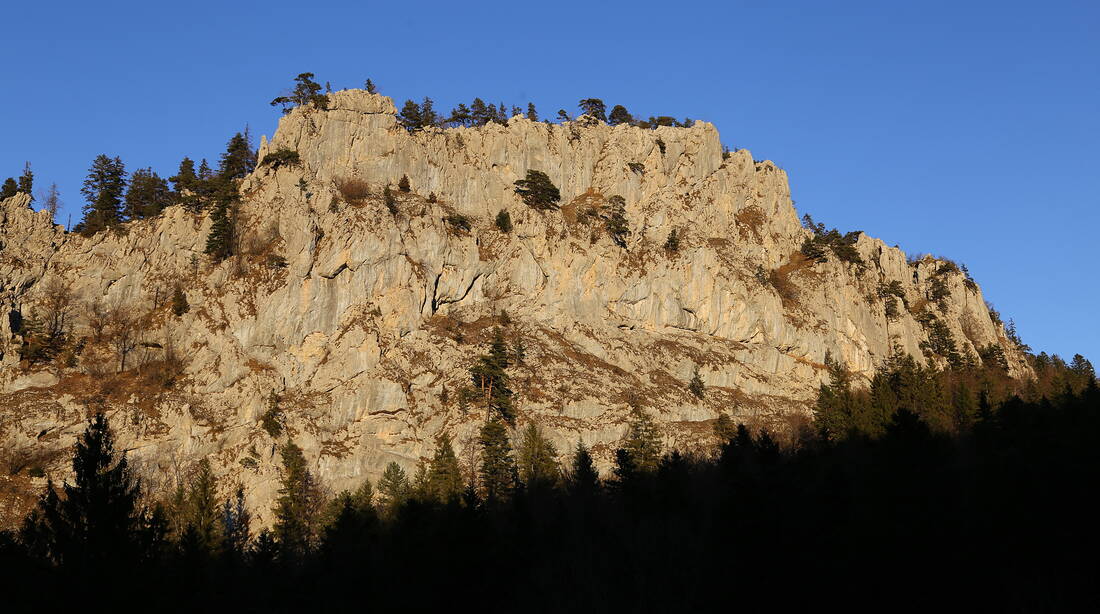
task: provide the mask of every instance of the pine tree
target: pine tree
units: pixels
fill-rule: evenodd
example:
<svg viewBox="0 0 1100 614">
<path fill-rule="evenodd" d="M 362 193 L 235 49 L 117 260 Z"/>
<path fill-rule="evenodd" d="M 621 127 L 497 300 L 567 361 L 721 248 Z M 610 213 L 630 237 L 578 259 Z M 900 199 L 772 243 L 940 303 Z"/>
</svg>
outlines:
<svg viewBox="0 0 1100 614">
<path fill-rule="evenodd" d="M 386 467 L 378 483 L 377 489 L 386 508 L 391 512 L 397 509 L 408 499 L 410 492 L 410 484 L 406 472 L 395 462 L 390 462 Z"/>
<path fill-rule="evenodd" d="M 724 413 L 720 413 L 713 427 L 715 437 L 718 441 L 720 447 L 734 439 L 737 433 L 737 428 L 730 417 Z"/>
<path fill-rule="evenodd" d="M 411 186 L 408 176 L 403 174 L 398 183 L 398 189 L 402 192 L 407 193 L 411 191 Z"/>
<path fill-rule="evenodd" d="M 527 109 L 526 118 L 533 122 L 538 122 L 538 115 L 534 104 L 529 102 Z"/>
<path fill-rule="evenodd" d="M 0 201 L 16 195 L 19 191 L 17 181 L 13 178 L 9 177 L 4 182 L 2 188 L 0 188 Z"/>
<path fill-rule="evenodd" d="M 433 127 L 437 126 L 440 121 L 438 114 L 434 110 L 434 103 L 431 98 L 425 97 L 422 102 L 420 109 L 420 128 Z"/>
<path fill-rule="evenodd" d="M 507 234 L 512 231 L 513 227 L 510 215 L 507 210 L 502 209 L 498 213 L 495 219 L 495 226 L 502 232 Z"/>
<path fill-rule="evenodd" d="M 325 525 L 320 551 L 322 559 L 332 564 L 342 565 L 354 561 L 370 538 L 377 525 L 377 513 L 370 501 L 371 493 L 370 482 L 366 481 L 363 486 L 354 493 L 343 491 L 329 504 L 328 521 Z"/>
<path fill-rule="evenodd" d="M 288 112 L 296 106 L 310 105 L 317 109 L 324 110 L 328 108 L 328 96 L 321 93 L 321 86 L 313 80 L 315 74 L 307 72 L 298 75 L 295 79 L 296 85 L 290 94 L 273 99 L 270 104 L 274 106 L 281 105 L 284 113 Z"/>
<path fill-rule="evenodd" d="M 510 424 L 514 423 L 514 410 L 512 404 L 513 393 L 509 387 L 510 379 L 507 370 L 511 365 L 509 351 L 500 328 L 495 328 L 488 355 L 479 356 L 477 363 L 470 369 L 472 383 L 481 391 L 486 405 L 487 417 L 497 415 Z"/>
<path fill-rule="evenodd" d="M 594 98 L 590 98 L 580 100 L 578 105 L 584 115 L 588 116 L 596 120 L 603 122 L 607 121 L 605 104 L 602 100 Z"/>
<path fill-rule="evenodd" d="M 492 121 L 493 115 L 490 111 L 489 107 L 481 98 L 475 98 L 471 104 L 470 111 L 470 121 L 473 126 L 482 126 Z"/>
<path fill-rule="evenodd" d="M 150 518 L 140 504 L 141 491 L 139 482 L 132 476 L 125 454 L 116 455 L 113 434 L 103 413 L 96 413 L 89 421 L 87 427 L 75 446 L 72 464 L 75 476 L 72 484 L 66 482 L 62 485 L 63 499 L 50 481 L 34 513 L 28 518 L 23 530 L 23 541 L 35 552 L 55 564 L 77 570 L 104 573 L 117 569 L 120 564 L 134 563 L 154 545 L 150 539 Z"/>
<path fill-rule="evenodd" d="M 368 93 L 375 94 L 377 93 L 377 89 L 376 85 L 372 81 L 372 80 L 368 78 L 365 83 L 365 88 Z"/>
<path fill-rule="evenodd" d="M 617 194 L 608 199 L 608 213 L 605 222 L 606 229 L 613 242 L 621 248 L 626 248 L 627 244 L 627 237 L 631 233 L 628 222 L 625 216 L 625 199 Z"/>
<path fill-rule="evenodd" d="M 18 181 L 18 191 L 19 191 L 32 196 L 32 202 L 33 200 L 33 173 L 29 161 L 25 163 L 23 172 Z"/>
<path fill-rule="evenodd" d="M 83 234 L 91 234 L 115 225 L 122 221 L 121 206 L 126 186 L 126 172 L 123 164 L 119 157 L 111 158 L 103 154 L 95 158 L 80 192 L 85 196 L 86 204 L 83 209 L 84 217 L 78 228 Z"/>
<path fill-rule="evenodd" d="M 283 468 L 279 497 L 276 502 L 274 531 L 282 555 L 299 558 L 310 552 L 316 543 L 321 507 L 323 502 L 320 490 L 313 476 L 307 468 L 305 459 L 300 448 L 292 442 L 282 445 L 280 450 Z"/>
<path fill-rule="evenodd" d="M 216 263 L 233 254 L 234 230 L 228 200 L 220 197 L 211 215 L 212 223 L 204 252 L 212 257 Z"/>
<path fill-rule="evenodd" d="M 634 118 L 623 105 L 616 105 L 612 110 L 609 117 L 609 125 L 616 126 L 622 124 L 630 125 L 634 123 Z"/>
<path fill-rule="evenodd" d="M 450 116 L 446 121 L 446 123 L 452 126 L 462 126 L 466 127 L 470 126 L 472 119 L 471 111 L 464 103 L 460 103 L 457 107 L 453 109 Z"/>
<path fill-rule="evenodd" d="M 238 132 L 228 141 L 226 151 L 222 154 L 219 164 L 218 178 L 223 181 L 234 181 L 243 179 L 255 170 L 257 161 L 255 152 L 244 135 Z"/>
<path fill-rule="evenodd" d="M 490 502 L 504 500 L 510 497 L 515 488 L 518 477 L 515 463 L 505 424 L 495 416 L 480 430 L 479 442 L 482 448 L 480 475 L 486 500 Z"/>
<path fill-rule="evenodd" d="M 223 536 L 217 496 L 217 481 L 212 471 L 208 460 L 204 458 L 200 462 L 190 482 L 187 499 L 188 527 L 195 533 L 200 551 L 210 555 L 216 555 L 220 548 Z"/>
<path fill-rule="evenodd" d="M 460 468 L 449 436 L 443 434 L 437 439 L 435 454 L 429 465 L 427 479 L 427 492 L 429 497 L 441 503 L 446 503 L 460 498 L 463 488 L 463 483 Z"/>
<path fill-rule="evenodd" d="M 125 218 L 133 220 L 156 216 L 171 204 L 172 196 L 165 181 L 150 168 L 135 170 L 130 179 L 129 188 L 126 192 L 124 214 Z"/>
<path fill-rule="evenodd" d="M 529 489 L 554 486 L 560 481 L 561 473 L 557 458 L 557 451 L 552 442 L 547 439 L 537 425 L 530 423 L 523 432 L 521 440 L 517 449 L 517 461 L 519 476 Z"/>
<path fill-rule="evenodd" d="M 700 399 L 704 398 L 705 386 L 699 371 L 698 366 L 693 367 L 693 374 L 688 386 L 689 391 L 695 396 Z"/>
<path fill-rule="evenodd" d="M 251 538 L 251 515 L 248 510 L 245 503 L 244 491 L 242 487 L 238 487 L 232 500 L 227 498 L 222 507 L 222 521 L 223 551 L 234 559 L 239 560 L 247 551 L 249 542 Z"/>
<path fill-rule="evenodd" d="M 576 449 L 573 455 L 571 469 L 569 475 L 569 487 L 571 491 L 578 493 L 595 493 L 599 487 L 599 476 L 589 450 L 582 442 L 578 441 Z"/>
<path fill-rule="evenodd" d="M 649 472 L 656 469 L 662 453 L 662 447 L 658 427 L 650 416 L 642 408 L 632 404 L 628 427 L 622 449 L 626 453 L 633 469 L 644 472 Z"/>
<path fill-rule="evenodd" d="M 557 209 L 561 197 L 558 189 L 544 172 L 533 170 L 528 170 L 525 179 L 515 181 L 515 192 L 520 195 L 526 204 L 540 210 L 548 210 Z"/>
<path fill-rule="evenodd" d="M 188 312 L 190 308 L 186 295 L 183 291 L 181 286 L 178 284 L 174 286 L 171 304 L 171 311 L 177 318 Z"/>
<path fill-rule="evenodd" d="M 406 100 L 398 116 L 398 123 L 409 132 L 414 132 L 423 128 L 423 119 L 420 106 L 410 99 Z"/>
</svg>

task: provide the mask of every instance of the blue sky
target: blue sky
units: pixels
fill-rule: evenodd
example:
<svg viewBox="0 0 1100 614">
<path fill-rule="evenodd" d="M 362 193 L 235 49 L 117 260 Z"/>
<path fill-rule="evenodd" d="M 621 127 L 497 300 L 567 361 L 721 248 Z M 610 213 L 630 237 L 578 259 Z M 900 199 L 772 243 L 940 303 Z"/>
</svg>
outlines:
<svg viewBox="0 0 1100 614">
<path fill-rule="evenodd" d="M 476 96 L 522 106 L 533 100 L 545 117 L 585 96 L 625 105 L 637 115 L 688 116 L 716 123 L 726 145 L 749 148 L 756 158 L 771 158 L 790 173 L 797 209 L 843 230 L 860 229 L 912 252 L 930 252 L 966 263 L 990 300 L 1035 349 L 1099 359 L 1097 237 L 1100 221 L 1100 2 L 844 2 L 510 3 L 469 3 L 269 2 L 99 2 L 25 3 L 5 8 L 0 54 L 5 84 L 0 99 L 0 177 L 18 174 L 25 160 L 32 162 L 38 187 L 57 182 L 66 205 L 59 221 L 80 219 L 80 184 L 96 154 L 119 155 L 131 170 L 148 165 L 168 177 L 183 156 L 217 158 L 229 137 L 249 123 L 256 135 L 272 133 L 280 113 L 267 103 L 308 70 L 336 88 L 359 87 L 368 76 L 398 102 L 430 96 L 444 110 Z"/>
</svg>

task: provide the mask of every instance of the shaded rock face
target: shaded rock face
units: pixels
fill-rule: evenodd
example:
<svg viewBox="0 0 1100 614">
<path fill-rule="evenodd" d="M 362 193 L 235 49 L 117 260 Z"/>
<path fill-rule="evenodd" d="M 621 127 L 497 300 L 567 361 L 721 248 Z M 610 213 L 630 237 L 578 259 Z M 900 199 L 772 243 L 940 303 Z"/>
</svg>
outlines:
<svg viewBox="0 0 1100 614">
<path fill-rule="evenodd" d="M 838 260 L 810 263 L 798 251 L 807 236 L 790 201 L 786 173 L 743 150 L 723 155 L 718 133 L 710 123 L 652 129 L 573 122 L 555 126 L 515 117 L 506 125 L 407 132 L 397 125 L 391 100 L 361 91 L 332 93 L 329 111 L 301 107 L 284 116 L 274 137 L 260 147 L 260 159 L 282 149 L 299 153 L 299 164 L 262 164 L 241 186 L 235 256 L 216 264 L 203 254 L 210 218 L 172 206 L 160 216 L 87 238 L 66 233 L 19 195 L 0 203 L 0 292 L 10 316 L 0 321 L 0 450 L 56 479 L 67 475 L 67 452 L 89 410 L 103 408 L 148 484 L 169 484 L 201 457 L 209 457 L 228 488 L 240 482 L 262 517 L 277 492 L 277 444 L 290 436 L 303 448 L 315 472 L 333 489 L 351 488 L 395 461 L 410 468 L 431 452 L 437 434 L 450 433 L 467 468 L 476 463 L 474 436 L 486 414 L 468 371 L 498 326 L 513 350 L 522 345 L 523 361 L 510 369 L 520 424 L 537 421 L 563 452 L 583 440 L 605 466 L 624 429 L 628 403 L 637 403 L 663 423 L 668 444 L 689 448 L 709 438 L 710 423 L 722 410 L 744 421 L 786 430 L 804 422 L 824 374 L 826 353 L 866 378 L 896 350 L 942 364 L 943 357 L 922 352 L 929 330 L 916 316 L 931 313 L 947 325 L 963 355 L 992 344 L 1003 346 L 1015 375 L 1027 368 L 971 281 L 931 259 L 909 264 L 901 251 L 862 234 L 855 245 L 865 267 Z M 42 317 L 46 290 L 53 283 L 72 292 L 71 338 L 86 340 L 83 351 L 33 366 L 20 361 L 21 319 Z M 561 210 L 541 212 L 522 204 L 513 187 L 531 169 L 545 172 L 561 192 Z M 117 348 L 106 341 L 95 310 L 128 312 L 138 331 L 123 374 Z M 629 233 L 622 248 L 606 232 L 611 197 L 622 196 Z M 383 203 L 383 188 L 408 177 L 411 192 L 394 191 L 396 214 Z M 891 318 L 879 289 L 896 280 L 902 292 Z M 171 311 L 170 297 L 178 284 L 190 308 L 179 317 Z M 686 389 L 696 366 L 707 387 L 701 400 Z M 515 227 L 506 234 L 493 225 L 499 211 L 508 211 Z M 171 363 L 182 369 L 176 378 L 157 377 Z M 677 252 L 664 247 L 673 229 L 680 238 Z"/>
</svg>

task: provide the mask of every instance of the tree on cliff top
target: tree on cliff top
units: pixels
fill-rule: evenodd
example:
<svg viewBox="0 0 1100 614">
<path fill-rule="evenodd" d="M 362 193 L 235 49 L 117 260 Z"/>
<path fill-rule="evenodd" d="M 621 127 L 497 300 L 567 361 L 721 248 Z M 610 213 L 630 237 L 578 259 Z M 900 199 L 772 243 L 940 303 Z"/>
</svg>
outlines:
<svg viewBox="0 0 1100 614">
<path fill-rule="evenodd" d="M 593 98 L 579 100 L 578 106 L 582 110 L 582 114 L 603 122 L 607 122 L 605 104 L 601 99 Z"/>
<path fill-rule="evenodd" d="M 314 74 L 307 72 L 299 74 L 295 79 L 296 85 L 289 95 L 277 97 L 270 102 L 272 106 L 281 105 L 284 113 L 288 112 L 296 106 L 311 105 L 320 110 L 328 110 L 328 97 L 321 93 L 322 86 L 313 80 Z"/>
<path fill-rule="evenodd" d="M 84 218 L 75 229 L 83 234 L 89 235 L 122 222 L 121 207 L 127 182 L 125 168 L 120 158 L 110 158 L 104 154 L 100 154 L 95 159 L 81 190 L 87 201 L 83 209 Z"/>
</svg>

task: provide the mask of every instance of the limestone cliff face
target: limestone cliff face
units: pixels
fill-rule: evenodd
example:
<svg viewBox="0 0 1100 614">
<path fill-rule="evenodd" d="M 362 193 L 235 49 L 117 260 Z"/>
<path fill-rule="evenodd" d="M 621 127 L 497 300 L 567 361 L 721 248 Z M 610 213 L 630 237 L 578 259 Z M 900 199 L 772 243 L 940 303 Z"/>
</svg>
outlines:
<svg viewBox="0 0 1100 614">
<path fill-rule="evenodd" d="M 473 436 L 485 416 L 475 397 L 461 401 L 469 370 L 496 325 L 526 350 L 523 363 L 512 368 L 520 424 L 538 421 L 564 452 L 583 439 L 605 464 L 624 427 L 628 399 L 634 399 L 664 423 L 669 444 L 687 446 L 705 436 L 720 410 L 750 422 L 786 428 L 803 420 L 822 380 L 826 352 L 866 377 L 897 348 L 923 359 L 928 330 L 915 316 L 931 312 L 947 325 L 964 354 L 991 344 L 1002 346 L 1016 375 L 1028 368 L 990 314 L 976 285 L 931 258 L 911 264 L 901 251 L 862 234 L 855 246 L 867 266 L 841 262 L 807 263 L 798 250 L 807 236 L 791 203 L 785 172 L 743 150 L 723 155 L 718 133 L 711 124 L 653 130 L 582 122 L 550 125 L 515 117 L 507 124 L 409 133 L 397 126 L 392 101 L 359 90 L 333 93 L 329 110 L 294 109 L 260 150 L 260 158 L 282 149 L 299 152 L 300 164 L 263 165 L 241 185 L 237 255 L 216 265 L 203 255 L 210 218 L 173 206 L 161 216 L 87 238 L 63 232 L 19 195 L 0 203 L 0 288 L 9 316 L 0 320 L 0 450 L 57 478 L 66 476 L 68 447 L 83 427 L 82 418 L 97 403 L 106 408 L 132 460 L 152 483 L 167 483 L 202 456 L 245 490 L 262 516 L 277 489 L 277 443 L 289 435 L 301 446 L 322 480 L 336 490 L 376 477 L 390 460 L 410 466 L 431 452 L 436 435 L 450 433 L 465 464 L 474 462 Z M 73 292 L 73 338 L 86 338 L 85 349 L 42 366 L 19 363 L 20 323 L 41 313 L 46 289 L 57 280 Z M 102 313 L 125 312 L 140 330 L 124 373 L 116 375 L 121 358 L 99 339 L 93 305 Z M 561 211 L 538 212 L 519 201 L 512 184 L 530 169 L 546 172 L 562 192 Z M 630 228 L 625 249 L 615 244 L 591 211 L 622 195 Z M 168 354 L 179 358 L 184 372 L 168 387 L 153 376 Z M 896 280 L 904 293 L 897 315 L 889 318 L 879 288 Z M 382 202 L 381 191 L 407 175 L 412 193 L 398 193 L 396 216 Z M 179 283 L 191 308 L 180 317 L 172 314 L 168 296 Z M 277 438 L 263 427 L 273 398 L 285 432 Z M 370 193 L 347 199 L 338 187 L 353 179 L 366 183 Z M 702 401 L 686 390 L 695 366 L 707 385 Z M 503 234 L 492 222 L 500 210 L 509 211 L 515 229 Z M 662 247 L 674 228 L 682 239 L 677 253 Z M 456 213 L 469 217 L 469 231 L 453 225 Z"/>
</svg>

